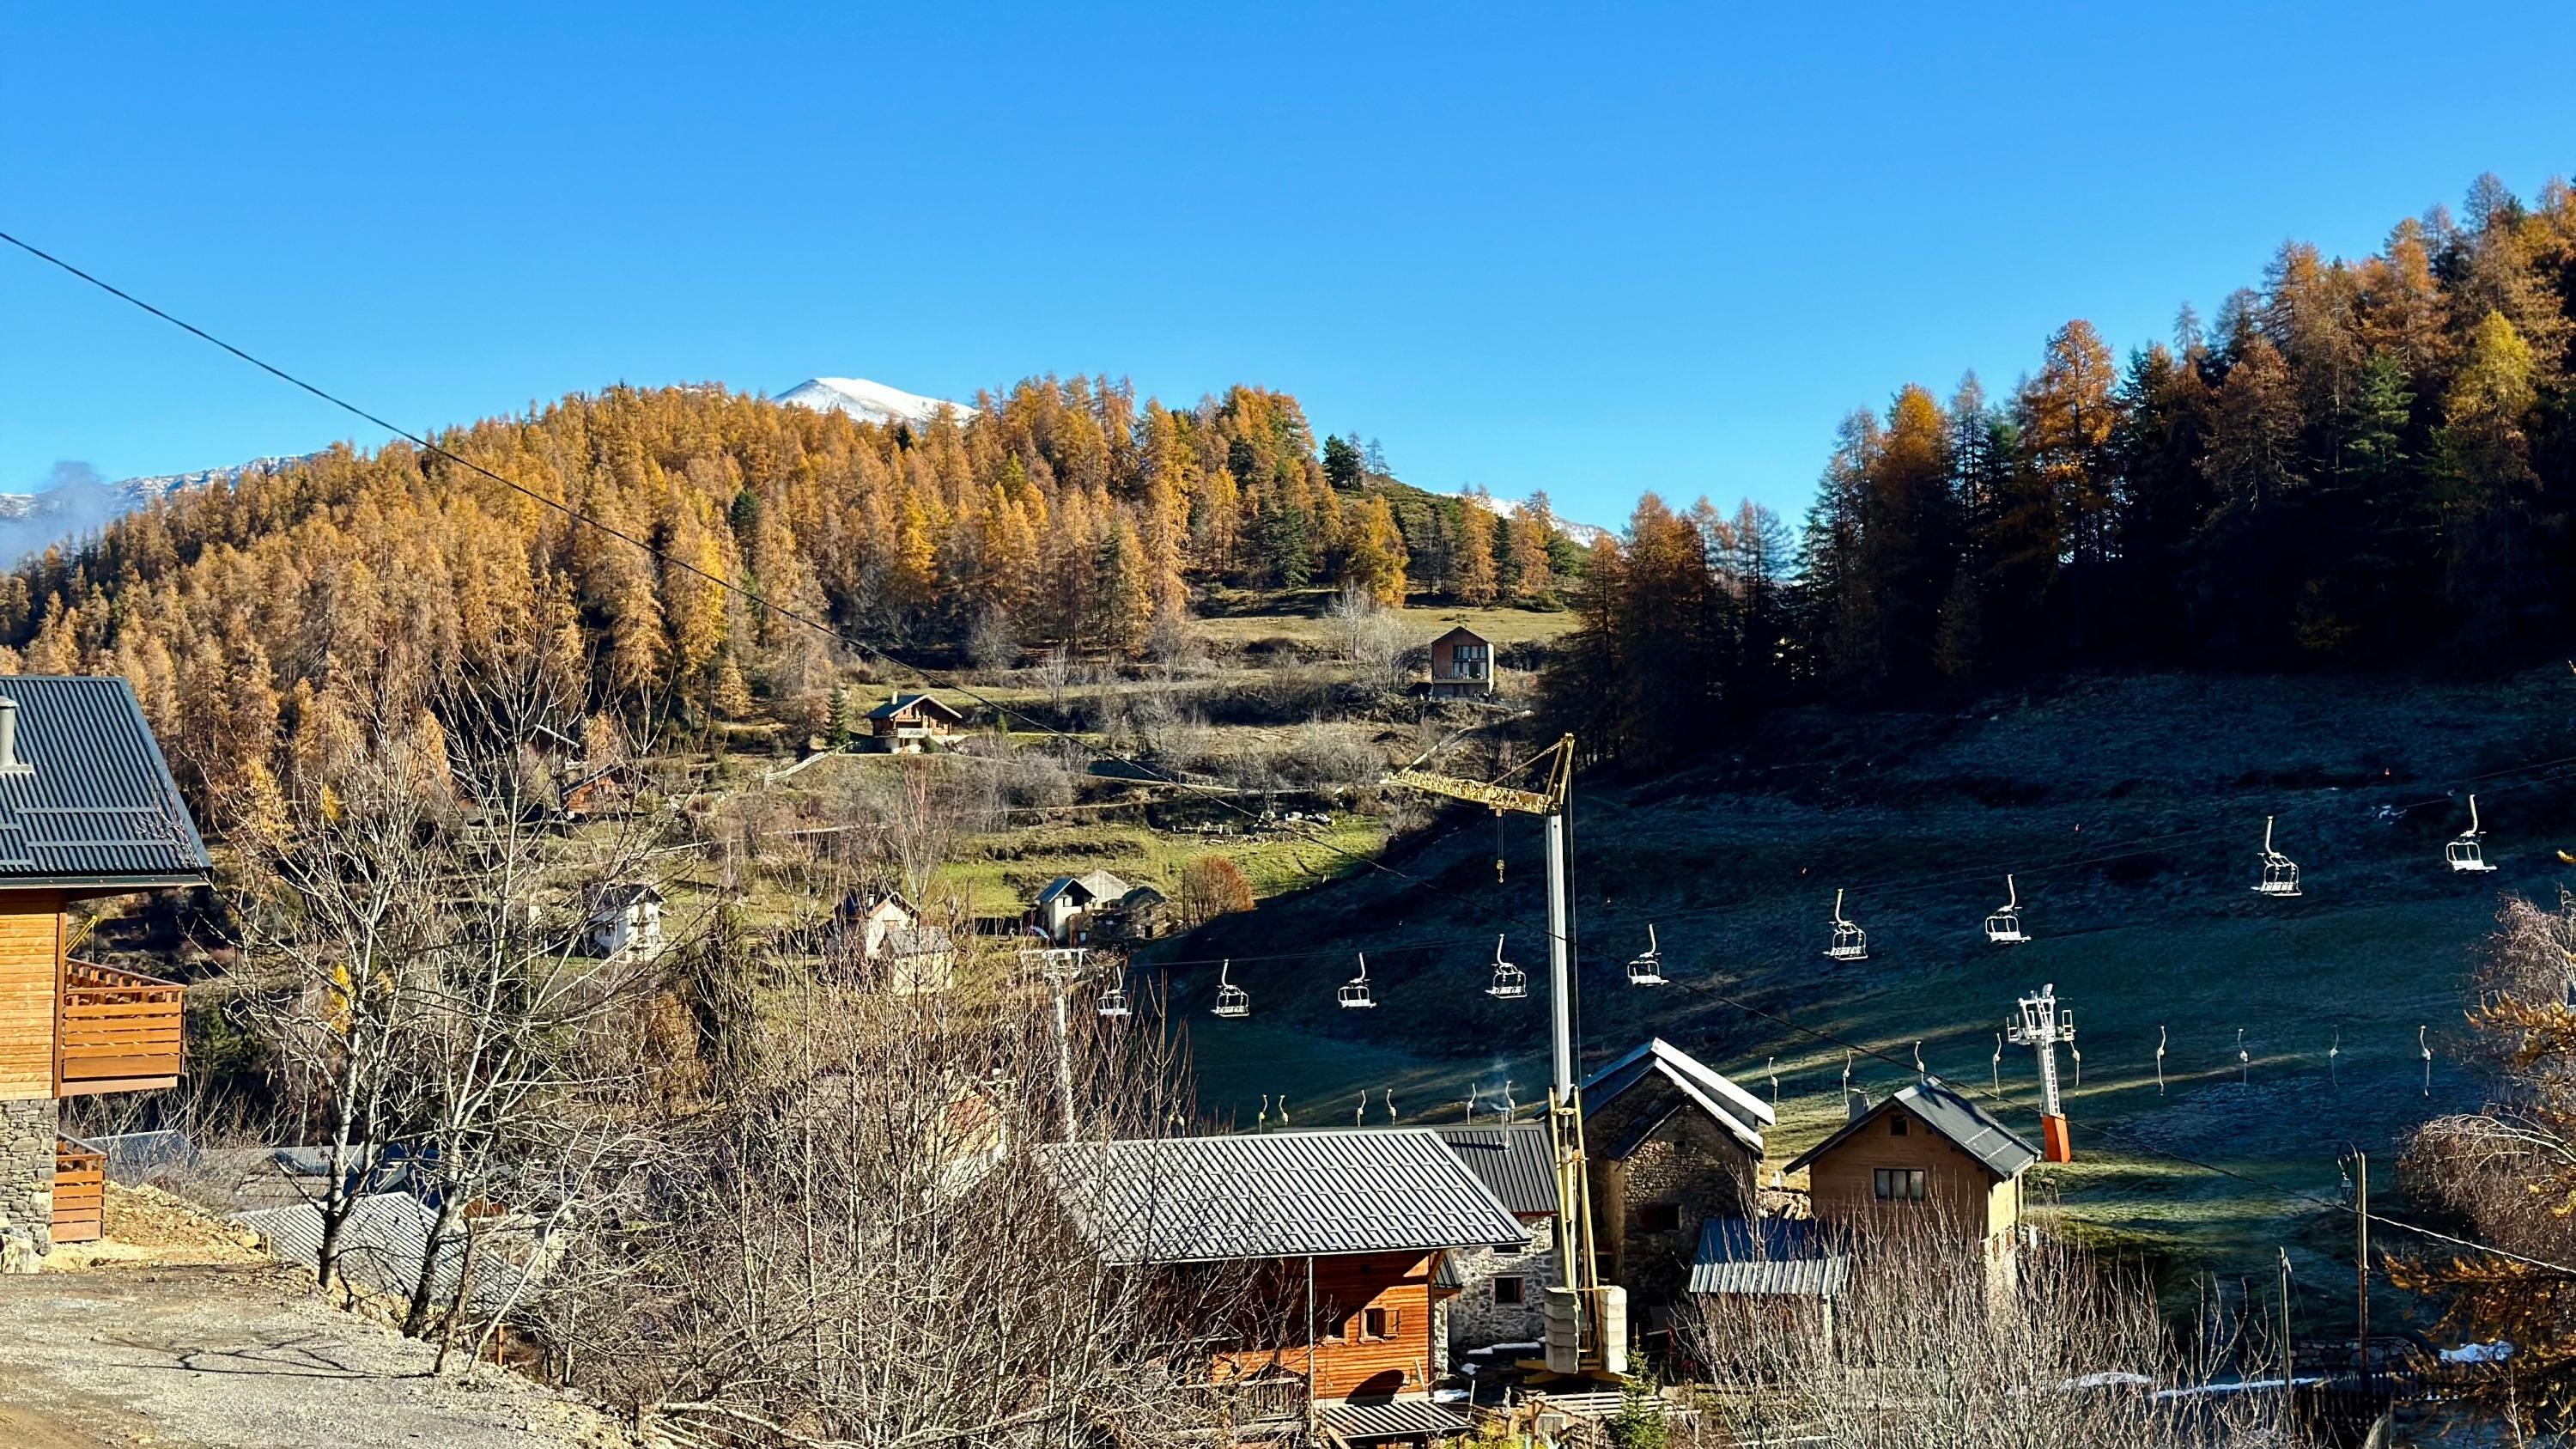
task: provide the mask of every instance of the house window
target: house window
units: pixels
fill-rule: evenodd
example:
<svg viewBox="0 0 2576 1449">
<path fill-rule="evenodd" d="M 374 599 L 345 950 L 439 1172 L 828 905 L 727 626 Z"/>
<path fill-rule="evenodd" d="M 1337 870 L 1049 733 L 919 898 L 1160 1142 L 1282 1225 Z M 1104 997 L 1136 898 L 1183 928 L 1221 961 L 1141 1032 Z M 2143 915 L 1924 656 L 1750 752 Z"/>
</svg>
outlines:
<svg viewBox="0 0 2576 1449">
<path fill-rule="evenodd" d="M 1524 1304 L 1526 1300 L 1526 1278 L 1521 1276 L 1497 1276 L 1492 1283 L 1493 1302 L 1498 1305 L 1512 1306 Z"/>
<path fill-rule="evenodd" d="M 1899 1201 L 1922 1201 L 1927 1197 L 1928 1189 L 1927 1173 L 1924 1169 L 1878 1168 L 1872 1173 L 1875 1196 L 1880 1200 Z"/>
<path fill-rule="evenodd" d="M 1635 1216 L 1637 1230 L 1646 1233 L 1676 1232 L 1681 1226 L 1680 1204 L 1668 1202 L 1653 1202 L 1640 1205 Z"/>
<path fill-rule="evenodd" d="M 1889 1119 L 1890 1127 L 1890 1135 L 1900 1137 L 1908 1135 L 1907 1117 L 1901 1113 L 1892 1113 Z"/>
<path fill-rule="evenodd" d="M 1401 1310 L 1397 1308 L 1369 1308 L 1363 1313 L 1363 1336 L 1370 1339 L 1384 1340 L 1394 1338 L 1401 1330 Z"/>
</svg>

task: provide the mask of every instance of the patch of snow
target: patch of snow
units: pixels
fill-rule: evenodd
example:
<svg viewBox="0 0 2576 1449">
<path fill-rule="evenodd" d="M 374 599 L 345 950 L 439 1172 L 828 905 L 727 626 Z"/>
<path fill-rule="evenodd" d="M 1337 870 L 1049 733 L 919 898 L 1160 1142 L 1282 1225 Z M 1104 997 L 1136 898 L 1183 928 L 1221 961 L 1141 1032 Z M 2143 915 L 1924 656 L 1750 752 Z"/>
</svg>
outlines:
<svg viewBox="0 0 2576 1449">
<path fill-rule="evenodd" d="M 920 424 L 929 422 L 944 409 L 954 409 L 961 420 L 977 410 L 952 401 L 916 395 L 869 380 L 854 378 L 818 377 L 807 380 L 777 396 L 776 401 L 822 411 L 841 411 L 862 421 L 883 424 L 906 422 Z"/>
<path fill-rule="evenodd" d="M 1469 1401 L 1470 1395 L 1466 1389 L 1435 1389 L 1431 1396 L 1433 1403 L 1453 1404 Z"/>
<path fill-rule="evenodd" d="M 2438 1356 L 2441 1362 L 2457 1364 L 2473 1364 L 2501 1362 L 2510 1358 L 2514 1351 L 2513 1345 L 2507 1341 L 2500 1340 L 2483 1344 L 2471 1344 L 2439 1351 Z"/>
<path fill-rule="evenodd" d="M 1569 520 L 1561 516 L 1555 516 L 1552 521 L 1556 532 L 1570 541 L 1587 548 L 1610 536 L 1610 530 L 1597 525 Z M 1519 501 L 1485 495 L 1475 495 L 1497 515 L 1506 518 L 1516 516 L 1522 505 Z M 1463 490 L 1447 496 L 1463 500 L 1472 495 Z"/>
</svg>

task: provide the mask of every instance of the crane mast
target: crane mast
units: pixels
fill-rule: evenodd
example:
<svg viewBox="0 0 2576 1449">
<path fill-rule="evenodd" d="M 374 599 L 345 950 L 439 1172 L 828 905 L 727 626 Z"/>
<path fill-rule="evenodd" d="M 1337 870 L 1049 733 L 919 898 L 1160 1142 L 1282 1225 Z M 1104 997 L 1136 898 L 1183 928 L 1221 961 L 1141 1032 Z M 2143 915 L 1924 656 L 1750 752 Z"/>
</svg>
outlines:
<svg viewBox="0 0 2576 1449">
<path fill-rule="evenodd" d="M 1385 783 L 1482 805 L 1499 815 L 1507 812 L 1540 817 L 1545 830 L 1552 1069 L 1549 1112 L 1557 1204 L 1555 1246 L 1572 1309 L 1571 1341 L 1561 1344 L 1552 1320 L 1546 1348 L 1546 1368 L 1557 1373 L 1625 1373 L 1624 1292 L 1599 1281 L 1595 1236 L 1590 1209 L 1573 1018 L 1576 983 L 1567 827 L 1575 738 L 1570 733 L 1506 776 L 1518 775 L 1545 762 L 1544 785 L 1538 790 L 1442 775 L 1413 766 L 1390 773 Z"/>
</svg>

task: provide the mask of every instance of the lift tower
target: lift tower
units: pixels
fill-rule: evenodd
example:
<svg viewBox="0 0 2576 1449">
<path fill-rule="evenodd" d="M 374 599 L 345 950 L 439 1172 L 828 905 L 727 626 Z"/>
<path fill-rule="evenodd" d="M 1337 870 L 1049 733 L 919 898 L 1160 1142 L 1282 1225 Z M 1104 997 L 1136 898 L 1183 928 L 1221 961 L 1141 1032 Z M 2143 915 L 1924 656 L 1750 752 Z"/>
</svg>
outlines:
<svg viewBox="0 0 2576 1449">
<path fill-rule="evenodd" d="M 1571 733 L 1503 776 L 1507 780 L 1544 767 L 1540 789 L 1444 776 L 1413 766 L 1390 773 L 1385 782 L 1486 806 L 1498 816 L 1507 812 L 1540 817 L 1545 829 L 1552 1063 L 1549 1116 L 1556 1169 L 1556 1252 L 1567 1281 L 1563 1288 L 1550 1290 L 1545 1365 L 1552 1372 L 1625 1375 L 1627 1354 L 1625 1290 L 1600 1283 L 1588 1191 L 1573 1020 L 1577 981 L 1572 946 L 1572 906 L 1566 825 L 1576 738 Z"/>
<path fill-rule="evenodd" d="M 2035 1049 L 2041 1084 L 2044 1158 L 2049 1162 L 2062 1163 L 2072 1161 L 2071 1139 L 2061 1103 L 2056 1058 L 2056 1045 L 2075 1042 L 2075 1026 L 2072 1013 L 2061 1010 L 2051 983 L 2035 994 L 2022 997 L 2018 1003 L 2018 1019 L 2008 1024 L 2011 1043 Z"/>
</svg>

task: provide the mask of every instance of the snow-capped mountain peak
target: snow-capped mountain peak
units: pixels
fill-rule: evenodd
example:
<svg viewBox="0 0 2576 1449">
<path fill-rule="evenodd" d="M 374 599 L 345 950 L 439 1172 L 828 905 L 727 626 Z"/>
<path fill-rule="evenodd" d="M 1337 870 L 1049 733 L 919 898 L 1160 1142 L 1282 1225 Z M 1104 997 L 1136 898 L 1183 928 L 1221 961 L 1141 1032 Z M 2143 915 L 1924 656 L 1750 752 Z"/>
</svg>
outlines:
<svg viewBox="0 0 2576 1449">
<path fill-rule="evenodd" d="M 1550 515 L 1555 531 L 1577 545 L 1588 548 L 1610 534 L 1609 530 L 1597 525 L 1570 520 L 1558 515 Z M 1463 500 L 1474 497 L 1499 516 L 1507 518 L 1517 515 L 1522 505 L 1518 500 L 1495 497 L 1489 494 L 1464 490 L 1450 495 Z"/>
<path fill-rule="evenodd" d="M 805 381 L 777 396 L 776 401 L 823 411 L 840 411 L 866 422 L 889 424 L 898 422 L 927 423 L 943 409 L 954 409 L 962 419 L 976 409 L 946 400 L 920 396 L 865 379 L 820 377 Z"/>
</svg>

